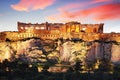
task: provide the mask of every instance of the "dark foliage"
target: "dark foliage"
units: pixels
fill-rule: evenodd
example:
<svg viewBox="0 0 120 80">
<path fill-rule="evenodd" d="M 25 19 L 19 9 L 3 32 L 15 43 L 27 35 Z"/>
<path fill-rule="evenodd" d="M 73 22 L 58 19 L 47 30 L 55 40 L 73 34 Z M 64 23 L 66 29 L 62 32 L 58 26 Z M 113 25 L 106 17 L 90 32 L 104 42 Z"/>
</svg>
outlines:
<svg viewBox="0 0 120 80">
<path fill-rule="evenodd" d="M 6 59 L 6 60 L 2 62 L 4 63 L 0 63 L 0 80 L 120 80 L 120 72 L 116 72 L 118 71 L 117 70 L 119 71 L 120 69 L 119 70 L 120 66 L 119 65 L 114 67 L 115 71 L 113 74 L 107 73 L 99 73 L 101 72 L 95 73 L 81 73 L 79 72 L 80 68 L 79 69 L 80 63 L 81 62 L 76 62 L 75 67 L 74 65 L 74 70 L 73 67 L 69 67 L 71 68 L 66 72 L 55 73 L 49 72 L 46 70 L 50 67 L 46 65 L 44 67 L 43 65 L 43 70 L 42 72 L 38 72 L 37 67 L 38 66 L 35 66 L 29 67 L 29 64 L 28 63 L 20 62 L 18 60 L 11 62 L 10 62 Z"/>
</svg>

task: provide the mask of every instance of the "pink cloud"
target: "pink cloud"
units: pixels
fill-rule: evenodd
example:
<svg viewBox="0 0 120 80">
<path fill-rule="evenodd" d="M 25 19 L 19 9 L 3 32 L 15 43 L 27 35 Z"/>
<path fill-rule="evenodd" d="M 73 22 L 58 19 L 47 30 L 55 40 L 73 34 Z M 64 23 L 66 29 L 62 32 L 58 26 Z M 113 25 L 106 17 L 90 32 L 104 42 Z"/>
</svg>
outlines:
<svg viewBox="0 0 120 80">
<path fill-rule="evenodd" d="M 95 4 L 96 3 L 107 2 L 111 2 L 115 0 L 93 0 L 91 3 Z"/>
<path fill-rule="evenodd" d="M 54 0 L 28 0 L 30 1 L 26 0 L 19 0 L 21 1 L 17 4 L 11 5 L 11 6 L 14 10 L 21 11 L 29 11 L 34 10 L 43 9 L 51 5 L 56 1 Z"/>
<path fill-rule="evenodd" d="M 84 18 L 92 16 L 92 19 L 98 21 L 107 20 L 120 19 L 120 3 L 114 3 L 112 4 L 107 4 L 103 5 L 90 8 L 82 10 L 80 9 L 76 11 L 64 10 L 66 11 L 63 10 L 59 11 L 61 12 L 52 16 L 53 18 L 54 16 L 54 20 L 58 15 L 60 18 L 69 18 L 67 19 L 72 18 L 70 19 L 75 18 L 79 18 L 77 17 L 81 18 Z"/>
<path fill-rule="evenodd" d="M 112 4 L 109 4 L 103 5 L 96 7 L 84 10 L 76 12 L 74 13 L 79 15 L 80 14 L 84 16 L 87 16 L 94 15 L 93 19 L 96 20 L 109 20 L 116 19 L 120 19 L 120 14 L 119 16 L 120 12 L 120 3 L 116 3 Z"/>
</svg>

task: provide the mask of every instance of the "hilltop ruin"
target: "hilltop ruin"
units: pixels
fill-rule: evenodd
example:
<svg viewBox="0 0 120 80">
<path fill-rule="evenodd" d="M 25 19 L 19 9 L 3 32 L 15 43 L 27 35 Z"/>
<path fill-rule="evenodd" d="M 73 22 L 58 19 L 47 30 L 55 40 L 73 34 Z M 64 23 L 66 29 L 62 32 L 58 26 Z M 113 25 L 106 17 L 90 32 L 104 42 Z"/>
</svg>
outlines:
<svg viewBox="0 0 120 80">
<path fill-rule="evenodd" d="M 47 23 L 49 22 L 38 24 L 37 22 L 36 24 L 26 23 L 19 22 L 17 23 L 18 25 L 18 31 L 10 32 L 12 31 L 4 32 L 0 32 L 0 41 L 6 41 L 4 40 L 8 39 L 12 41 L 15 41 L 20 40 L 25 38 L 29 38 L 34 37 L 40 38 L 44 40 L 46 39 L 50 39 L 54 40 L 59 38 L 68 39 L 77 38 L 81 39 L 85 41 L 93 41 L 97 40 L 108 41 L 115 41 L 120 42 L 120 33 L 103 33 L 104 24 L 103 23 L 99 24 L 82 24 L 78 22 L 69 22 L 64 24 L 62 23 Z"/>
</svg>

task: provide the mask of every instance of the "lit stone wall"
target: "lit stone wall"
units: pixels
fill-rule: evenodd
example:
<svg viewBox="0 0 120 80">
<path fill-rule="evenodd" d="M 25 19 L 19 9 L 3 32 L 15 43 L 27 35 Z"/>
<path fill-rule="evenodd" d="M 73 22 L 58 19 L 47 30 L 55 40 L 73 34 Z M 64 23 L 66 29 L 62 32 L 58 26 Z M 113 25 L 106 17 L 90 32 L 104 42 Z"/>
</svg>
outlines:
<svg viewBox="0 0 120 80">
<path fill-rule="evenodd" d="M 22 39 L 35 37 L 43 39 L 52 39 L 53 40 L 59 38 L 61 36 L 58 34 L 40 34 L 30 33 L 26 33 L 12 32 L 7 32 L 6 35 L 7 33 L 6 39 L 8 39 L 14 41 L 21 40 Z"/>
<path fill-rule="evenodd" d="M 111 61 L 115 63 L 119 63 L 120 65 L 120 44 L 118 45 L 119 44 L 114 44 L 112 45 L 111 54 Z"/>
<path fill-rule="evenodd" d="M 0 35 L 1 36 L 0 39 L 2 41 L 6 40 L 7 39 L 15 41 L 18 40 L 22 39 L 35 37 L 43 39 L 52 39 L 52 40 L 60 38 L 67 39 L 77 38 L 81 39 L 85 41 L 89 41 L 87 42 L 92 41 L 96 41 L 94 40 L 109 42 L 109 41 L 113 41 L 120 42 L 120 33 L 113 34 L 111 33 L 107 34 L 109 33 L 105 34 L 107 33 L 101 33 L 103 34 L 99 33 L 86 33 L 82 32 L 76 33 L 75 32 L 71 33 L 63 33 L 56 30 L 57 31 L 52 31 L 48 34 L 44 33 L 36 33 L 32 32 L 34 33 L 28 32 L 21 32 L 23 33 L 19 32 L 4 32 L 4 34 L 5 35 Z"/>
</svg>

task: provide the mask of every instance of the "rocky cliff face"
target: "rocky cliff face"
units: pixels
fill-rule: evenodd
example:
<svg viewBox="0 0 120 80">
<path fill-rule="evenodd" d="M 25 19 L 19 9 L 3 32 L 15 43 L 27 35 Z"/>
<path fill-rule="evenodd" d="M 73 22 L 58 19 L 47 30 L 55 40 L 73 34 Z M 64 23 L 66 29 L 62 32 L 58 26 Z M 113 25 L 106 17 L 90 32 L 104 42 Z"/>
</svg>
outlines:
<svg viewBox="0 0 120 80">
<path fill-rule="evenodd" d="M 68 63 L 73 64 L 77 58 L 84 62 L 87 61 L 95 61 L 97 59 L 102 59 L 104 58 L 110 60 L 115 63 L 120 63 L 120 43 L 114 42 L 102 42 L 96 41 L 88 42 L 80 40 L 63 40 L 59 39 L 55 41 L 51 40 L 43 40 L 45 41 L 38 39 L 27 39 L 25 40 L 18 41 L 12 42 L 11 41 L 5 42 L 1 42 L 0 45 L 0 59 L 1 63 L 4 59 L 8 59 L 10 61 L 16 59 L 16 58 L 24 61 L 31 62 L 45 62 L 49 60 L 55 62 L 70 62 Z"/>
<path fill-rule="evenodd" d="M 113 44 L 112 47 L 111 54 L 112 52 L 111 57 L 112 62 L 117 63 L 119 63 L 120 65 L 120 44 Z"/>
<path fill-rule="evenodd" d="M 4 59 L 13 60 L 15 59 L 13 58 L 18 58 L 23 60 L 26 61 L 31 61 L 32 60 L 31 57 L 37 58 L 38 57 L 42 54 L 42 49 L 43 51 L 42 46 L 40 42 L 40 40 L 36 39 L 29 39 L 31 40 L 22 41 L 10 42 L 6 42 L 0 43 L 1 47 L 0 45 L 0 58 L 1 56 L 0 60 L 3 61 Z"/>
<path fill-rule="evenodd" d="M 83 42 L 80 41 L 76 42 L 67 42 L 63 43 L 62 48 L 63 48 L 61 52 L 61 54 L 64 54 L 60 57 L 62 57 L 62 60 L 75 61 L 73 60 L 77 57 L 83 61 L 85 60 L 90 61 L 95 61 L 96 59 L 100 59 L 100 60 L 104 58 L 108 60 L 110 60 L 114 63 L 120 63 L 120 44 L 116 42 L 115 43 L 113 42 L 94 42 L 96 41 L 92 42 Z"/>
</svg>

